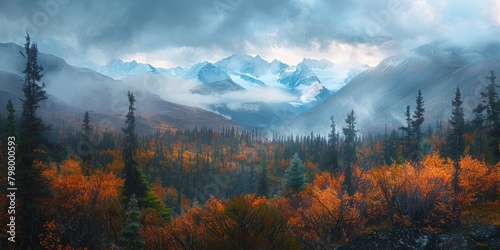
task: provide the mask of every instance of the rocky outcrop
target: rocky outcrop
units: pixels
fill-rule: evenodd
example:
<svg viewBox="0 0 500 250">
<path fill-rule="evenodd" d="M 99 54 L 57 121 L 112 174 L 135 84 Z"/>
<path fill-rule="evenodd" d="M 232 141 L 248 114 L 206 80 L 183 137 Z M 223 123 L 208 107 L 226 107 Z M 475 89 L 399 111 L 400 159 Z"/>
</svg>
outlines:
<svg viewBox="0 0 500 250">
<path fill-rule="evenodd" d="M 432 235 L 425 231 L 419 229 L 413 228 L 393 228 L 387 231 L 376 232 L 370 235 L 359 238 L 353 241 L 349 244 L 344 247 L 346 248 L 340 248 L 346 250 L 363 249 L 382 250 L 389 249 L 393 250 L 398 249 L 429 249 L 430 244 L 432 240 Z"/>
<path fill-rule="evenodd" d="M 472 239 L 478 247 L 482 247 L 486 249 L 500 249 L 500 227 L 491 225 L 486 225 L 477 228 L 471 231 L 471 237 Z"/>
<path fill-rule="evenodd" d="M 348 244 L 337 249 L 341 250 L 356 250 L 360 249 L 381 250 L 394 250 L 403 249 L 426 250 L 457 250 L 480 249 L 496 249 L 500 250 L 500 227 L 491 225 L 477 227 L 467 234 L 432 234 L 423 230 L 415 228 L 392 228 L 388 230 L 374 233 L 369 235 L 363 236 L 352 241 Z"/>
</svg>

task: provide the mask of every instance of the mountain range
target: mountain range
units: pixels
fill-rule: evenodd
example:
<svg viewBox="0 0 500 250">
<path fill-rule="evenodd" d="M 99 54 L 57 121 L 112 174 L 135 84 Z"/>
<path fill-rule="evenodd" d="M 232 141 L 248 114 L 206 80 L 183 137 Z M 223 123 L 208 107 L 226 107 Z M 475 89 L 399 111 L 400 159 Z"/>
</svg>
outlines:
<svg viewBox="0 0 500 250">
<path fill-rule="evenodd" d="M 94 63 L 88 62 L 78 66 L 90 69 L 115 79 L 133 83 L 147 79 L 152 79 L 160 85 L 165 86 L 174 81 L 179 84 L 169 89 L 170 93 L 165 93 L 162 97 L 166 100 L 175 99 L 182 104 L 200 107 L 225 116 L 243 127 L 261 129 L 265 129 L 285 119 L 289 119 L 324 101 L 333 93 L 346 84 L 348 78 L 353 76 L 354 72 L 360 72 L 368 67 L 361 64 L 347 70 L 341 68 L 326 60 L 305 59 L 295 66 L 291 66 L 277 60 L 269 62 L 260 57 L 241 54 L 235 54 L 215 62 L 200 62 L 188 68 L 176 67 L 167 69 L 133 61 L 127 63 L 115 58 L 105 65 L 100 66 Z M 154 91 L 163 93 L 165 88 Z M 176 98 L 182 95 L 186 98 Z M 199 100 L 198 104 L 192 100 Z"/>
<path fill-rule="evenodd" d="M 500 44 L 488 44 L 473 48 L 466 48 L 449 44 L 445 42 L 434 42 L 404 53 L 386 58 L 375 67 L 369 69 L 357 75 L 345 86 L 322 103 L 300 114 L 292 120 L 285 123 L 281 128 L 290 128 L 289 132 L 304 133 L 312 131 L 323 133 L 328 133 L 330 123 L 329 119 L 333 115 L 337 125 L 344 126 L 344 121 L 349 111 L 354 110 L 357 118 L 357 125 L 363 132 L 372 131 L 384 132 L 386 126 L 390 129 L 395 129 L 405 124 L 404 113 L 408 104 L 413 112 L 418 91 L 421 90 L 424 99 L 425 117 L 425 129 L 429 124 L 432 128 L 436 123 L 441 122 L 446 125 L 452 109 L 451 103 L 457 87 L 461 88 L 464 112 L 467 120 L 473 119 L 473 110 L 480 101 L 480 93 L 485 91 L 489 82 L 486 78 L 491 70 L 500 72 Z"/>
<path fill-rule="evenodd" d="M 235 54 L 214 63 L 206 62 L 200 62 L 188 68 L 177 67 L 169 68 L 156 67 L 150 64 L 140 63 L 135 61 L 125 62 L 118 59 L 112 59 L 105 65 L 98 65 L 92 62 L 88 62 L 78 65 L 79 67 L 88 68 L 117 80 L 133 76 L 148 74 L 191 80 L 196 80 L 203 84 L 212 85 L 208 86 L 197 87 L 194 92 L 202 94 L 224 93 L 229 91 L 248 90 L 256 88 L 269 88 L 287 92 L 296 97 L 292 104 L 296 106 L 300 105 L 317 104 L 346 84 L 351 77 L 369 67 L 365 65 L 359 64 L 348 70 L 341 68 L 326 60 L 305 59 L 296 66 L 290 66 L 275 59 L 271 63 L 258 56 L 253 56 L 241 54 Z"/>
<path fill-rule="evenodd" d="M 39 53 L 38 61 L 44 68 L 42 81 L 46 84 L 48 99 L 42 103 L 40 110 L 41 117 L 52 124 L 64 121 L 70 122 L 77 126 L 81 125 L 81 118 L 85 110 L 90 111 L 94 126 L 100 129 L 119 130 L 123 126 L 124 116 L 128 109 L 127 91 L 133 90 L 137 100 L 137 128 L 139 133 L 151 133 L 157 129 L 188 128 L 193 128 L 197 126 L 208 126 L 218 130 L 226 127 L 237 126 L 237 124 L 227 118 L 204 109 L 177 104 L 165 100 L 153 92 L 144 91 L 126 82 L 113 79 L 89 69 L 76 67 L 70 65 L 60 58 L 49 54 Z M 21 54 L 24 48 L 13 43 L 0 43 L 0 99 L 0 103 L 5 104 L 9 98 L 14 102 L 15 108 L 19 113 L 21 109 L 22 85 L 24 81 L 23 70 L 25 60 Z M 5 109 L 1 109 L 0 113 L 5 114 Z"/>
<path fill-rule="evenodd" d="M 192 128 L 196 126 L 209 126 L 217 129 L 234 126 L 252 129 L 272 130 L 276 133 L 328 133 L 330 119 L 333 115 L 338 126 L 344 126 L 344 118 L 353 109 L 357 118 L 357 127 L 362 131 L 382 131 L 386 128 L 395 129 L 404 124 L 404 111 L 408 104 L 413 110 L 418 89 L 422 91 L 426 109 L 424 126 L 447 121 L 451 111 L 451 103 L 456 87 L 461 87 L 466 116 L 470 119 L 474 107 L 478 104 L 480 94 L 488 83 L 486 77 L 491 69 L 500 72 L 500 44 L 492 44 L 471 48 L 457 46 L 444 42 L 434 42 L 383 60 L 377 66 L 370 68 L 364 65 L 348 68 L 336 65 L 327 60 L 305 59 L 296 65 L 291 66 L 277 60 L 269 62 L 258 56 L 236 54 L 214 62 L 200 62 L 188 68 L 176 67 L 166 69 L 134 61 L 126 62 L 116 59 L 103 66 L 88 62 L 77 67 L 69 65 L 61 58 L 40 52 L 39 63 L 45 67 L 44 78 L 49 99 L 41 109 L 44 119 L 70 117 L 78 125 L 84 110 L 92 110 L 95 126 L 121 128 L 127 106 L 126 91 L 133 91 L 137 98 L 138 127 L 142 133 L 148 133 L 159 128 Z M 17 111 L 21 108 L 20 102 L 24 60 L 20 53 L 22 47 L 12 43 L 0 44 L 0 102 L 5 104 L 9 97 L 15 102 Z"/>
</svg>

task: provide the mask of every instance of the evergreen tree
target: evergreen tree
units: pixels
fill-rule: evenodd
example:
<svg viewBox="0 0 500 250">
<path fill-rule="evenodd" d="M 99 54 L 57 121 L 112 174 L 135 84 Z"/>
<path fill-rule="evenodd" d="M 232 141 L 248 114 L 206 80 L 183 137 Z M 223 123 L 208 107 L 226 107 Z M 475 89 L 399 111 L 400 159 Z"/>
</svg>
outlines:
<svg viewBox="0 0 500 250">
<path fill-rule="evenodd" d="M 255 189 L 256 175 L 255 167 L 254 165 L 250 165 L 249 167 L 250 169 L 247 174 L 246 177 L 245 189 L 245 193 L 249 194 L 254 193 L 255 193 Z"/>
<path fill-rule="evenodd" d="M 8 114 L 7 119 L 7 124 L 6 128 L 7 136 L 17 138 L 17 127 L 15 110 L 11 99 L 10 98 L 7 102 L 6 109 Z"/>
<path fill-rule="evenodd" d="M 473 121 L 480 136 L 481 139 L 483 135 L 483 131 L 486 131 L 488 136 L 487 143 L 488 141 L 488 155 L 489 161 L 494 164 L 500 159 L 500 101 L 498 98 L 498 94 L 495 88 L 499 86 L 495 83 L 496 77 L 494 71 L 490 71 L 490 76 L 486 77 L 490 82 L 487 87 L 487 91 L 481 93 L 482 102 L 473 110 L 476 115 L 474 121 Z M 478 142 L 482 145 L 482 141 Z"/>
<path fill-rule="evenodd" d="M 289 166 L 286 170 L 286 181 L 285 186 L 287 190 L 290 190 L 295 192 L 299 192 L 304 188 L 305 184 L 306 177 L 305 176 L 305 168 L 303 164 L 301 159 L 299 158 L 298 153 L 295 153 L 291 161 Z"/>
<path fill-rule="evenodd" d="M 384 136 L 384 141 L 383 145 L 384 151 L 383 149 L 384 157 L 384 163 L 389 166 L 393 164 L 397 157 L 397 150 L 398 146 L 397 142 L 398 136 L 396 131 L 394 130 L 393 129 L 390 135 L 387 134 L 387 127 Z"/>
<path fill-rule="evenodd" d="M 465 132 L 465 122 L 460 90 L 457 86 L 455 97 L 452 101 L 453 110 L 452 112 L 451 119 L 449 119 L 449 123 L 451 127 L 451 129 L 447 139 L 448 156 L 451 157 L 454 162 L 455 171 L 453 177 L 453 187 L 455 192 L 458 192 L 459 183 L 459 174 L 460 168 L 459 161 L 463 154 L 465 148 L 465 144 L 463 136 Z"/>
<path fill-rule="evenodd" d="M 356 135 L 357 131 L 355 128 L 356 120 L 355 115 L 352 109 L 351 112 L 347 114 L 347 118 L 345 120 L 347 127 L 343 128 L 343 133 L 345 137 L 344 146 L 344 151 L 345 173 L 345 178 L 344 185 L 348 193 L 351 197 L 355 192 L 354 187 L 352 181 L 352 164 L 356 163 Z"/>
<path fill-rule="evenodd" d="M 135 109 L 134 105 L 135 103 L 135 98 L 132 92 L 128 92 L 129 107 L 125 122 L 126 126 L 122 130 L 124 134 L 124 146 L 122 154 L 124 162 L 125 179 L 123 195 L 128 198 L 133 194 L 137 196 L 139 201 L 140 207 L 144 205 L 142 201 L 147 195 L 149 190 L 146 178 L 142 172 L 137 167 L 137 162 L 134 158 L 138 145 L 137 135 L 135 132 L 135 117 L 134 113 Z"/>
<path fill-rule="evenodd" d="M 338 143 L 338 135 L 336 131 L 336 127 L 335 122 L 333 116 L 330 118 L 331 122 L 330 128 L 331 128 L 330 132 L 328 135 L 328 144 L 326 152 L 326 154 L 324 157 L 324 165 L 326 170 L 331 173 L 338 170 L 338 149 L 337 151 Z"/>
<path fill-rule="evenodd" d="M 414 139 L 414 135 L 412 126 L 413 122 L 411 115 L 410 107 L 411 106 L 407 105 L 405 113 L 404 112 L 405 116 L 406 126 L 403 126 L 399 128 L 399 129 L 403 131 L 404 135 L 403 142 L 403 153 L 407 160 L 411 159 L 412 157 L 412 147 Z"/>
<path fill-rule="evenodd" d="M 164 205 L 150 188 L 146 177 L 142 171 L 138 168 L 138 164 L 134 157 L 137 150 L 138 144 L 137 134 L 135 132 L 135 106 L 134 108 L 135 100 L 134 94 L 128 91 L 129 108 L 126 117 L 125 128 L 122 129 L 124 136 L 124 146 L 122 156 L 124 161 L 125 181 L 122 195 L 124 196 L 126 202 L 134 194 L 137 198 L 139 207 L 148 207 L 157 210 L 162 217 L 167 220 L 170 220 L 171 214 L 171 210 L 164 207 Z"/>
<path fill-rule="evenodd" d="M 494 127 L 498 126 L 500 122 L 500 111 L 498 95 L 495 89 L 495 88 L 499 86 L 495 83 L 496 77 L 494 71 L 490 71 L 490 76 L 486 77 L 490 82 L 487 88 L 487 92 L 486 93 L 482 93 L 482 97 L 486 97 L 487 99 L 487 104 L 486 111 L 487 109 L 487 114 L 486 118 L 490 125 Z"/>
<path fill-rule="evenodd" d="M 85 111 L 81 128 L 81 141 L 80 154 L 83 161 L 88 164 L 91 161 L 92 157 L 91 153 L 93 148 L 93 145 L 91 137 L 92 137 L 92 132 L 93 128 L 90 124 L 90 116 L 88 112 L 89 111 Z"/>
<path fill-rule="evenodd" d="M 418 161 L 421 159 L 422 155 L 422 150 L 420 146 L 420 145 L 422 138 L 421 126 L 423 123 L 425 119 L 424 118 L 424 114 L 425 110 L 423 106 L 424 104 L 423 98 L 420 89 L 416 98 L 416 107 L 413 116 L 412 125 L 414 136 L 414 141 L 412 147 L 413 147 L 412 151 L 412 156 L 414 161 Z"/>
<path fill-rule="evenodd" d="M 263 156 L 260 164 L 261 168 L 261 171 L 259 175 L 257 190 L 257 195 L 262 196 L 266 196 L 266 198 L 269 194 L 269 185 L 267 173 L 267 165 L 264 157 Z"/>
<path fill-rule="evenodd" d="M 24 72 L 25 76 L 22 90 L 24 95 L 22 99 L 22 113 L 20 119 L 19 142 L 19 163 L 16 174 L 16 184 L 19 191 L 18 198 L 20 200 L 19 213 L 20 228 L 19 233 L 21 241 L 21 248 L 35 248 L 39 247 L 38 236 L 42 229 L 44 223 L 40 209 L 40 199 L 46 198 L 50 195 L 49 188 L 49 183 L 42 173 L 44 169 L 43 165 L 44 155 L 42 148 L 48 142 L 43 133 L 51 127 L 43 123 L 37 112 L 41 102 L 47 99 L 45 89 L 44 91 L 45 84 L 41 82 L 43 67 L 38 64 L 38 48 L 36 43 L 31 43 L 29 35 L 26 35 L 25 52 L 26 64 Z"/>
<path fill-rule="evenodd" d="M 128 209 L 126 215 L 126 226 L 121 230 L 122 235 L 120 240 L 124 245 L 125 249 L 130 249 L 135 250 L 144 249 L 145 243 L 140 237 L 139 229 L 143 226 L 140 222 L 141 218 L 141 213 L 138 206 L 138 202 L 134 194 L 130 198 L 128 205 Z"/>
</svg>

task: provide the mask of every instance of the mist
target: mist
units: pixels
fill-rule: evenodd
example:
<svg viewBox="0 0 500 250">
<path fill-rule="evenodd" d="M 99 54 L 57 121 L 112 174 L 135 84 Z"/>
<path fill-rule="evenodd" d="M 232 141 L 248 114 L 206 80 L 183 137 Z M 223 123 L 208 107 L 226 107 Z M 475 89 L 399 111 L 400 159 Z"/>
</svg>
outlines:
<svg viewBox="0 0 500 250">
<path fill-rule="evenodd" d="M 196 107 L 208 110 L 211 110 L 211 106 L 225 105 L 231 110 L 235 111 L 242 110 L 255 112 L 259 111 L 259 106 L 255 103 L 280 103 L 296 101 L 299 99 L 290 94 L 280 90 L 267 88 L 257 88 L 247 89 L 240 91 L 232 91 L 220 94 L 215 94 L 205 95 L 197 93 L 192 93 L 191 89 L 202 84 L 194 80 L 188 80 L 165 76 L 147 74 L 142 76 L 133 76 L 122 79 L 125 85 L 127 85 L 138 91 L 146 91 L 157 95 L 167 101 L 188 106 Z"/>
</svg>

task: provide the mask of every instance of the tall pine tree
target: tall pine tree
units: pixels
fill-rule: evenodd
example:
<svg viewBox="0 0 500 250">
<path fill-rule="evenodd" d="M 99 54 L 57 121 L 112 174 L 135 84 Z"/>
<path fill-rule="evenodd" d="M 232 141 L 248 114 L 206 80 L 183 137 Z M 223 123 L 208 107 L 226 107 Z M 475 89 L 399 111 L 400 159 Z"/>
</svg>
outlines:
<svg viewBox="0 0 500 250">
<path fill-rule="evenodd" d="M 324 161 L 323 166 L 324 164 L 324 169 L 331 173 L 338 171 L 338 134 L 337 134 L 335 122 L 333 116 L 330 118 L 331 122 L 330 128 L 330 132 L 328 135 L 328 143 L 326 152 L 324 158 L 323 156 Z"/>
<path fill-rule="evenodd" d="M 29 34 L 26 35 L 25 52 L 26 63 L 24 72 L 25 76 L 24 83 L 22 89 L 25 98 L 21 98 L 22 104 L 22 113 L 20 119 L 19 142 L 19 153 L 20 159 L 16 174 L 17 176 L 16 184 L 19 191 L 18 198 L 20 202 L 19 209 L 19 213 L 20 228 L 19 233 L 21 244 L 21 248 L 35 248 L 39 247 L 39 241 L 38 236 L 42 229 L 44 223 L 40 209 L 40 200 L 49 196 L 49 183 L 42 173 L 44 169 L 44 160 L 45 156 L 42 149 L 47 142 L 44 132 L 50 128 L 45 124 L 37 114 L 41 102 L 47 99 L 46 93 L 44 89 L 45 83 L 41 82 L 43 67 L 38 64 L 38 48 L 36 43 L 31 43 Z"/>
<path fill-rule="evenodd" d="M 420 144 L 422 140 L 422 136 L 421 127 L 425 119 L 424 120 L 424 115 L 425 111 L 423 98 L 420 89 L 416 98 L 416 105 L 415 110 L 413 116 L 412 125 L 414 137 L 414 139 L 412 147 L 412 160 L 415 161 L 419 161 L 422 157 L 422 149 L 420 145 Z"/>
<path fill-rule="evenodd" d="M 413 121 L 411 115 L 410 107 L 411 106 L 407 105 L 405 113 L 404 112 L 405 116 L 406 126 L 403 126 L 399 128 L 399 129 L 403 131 L 403 136 L 404 136 L 402 140 L 403 142 L 403 146 L 402 151 L 403 149 L 403 155 L 405 156 L 406 160 L 410 160 L 412 157 L 413 148 L 412 146 L 414 142 L 414 138 L 413 127 L 412 128 Z"/>
<path fill-rule="evenodd" d="M 265 158 L 265 156 L 263 156 L 262 155 L 260 164 L 261 168 L 261 171 L 258 178 L 257 193 L 257 195 L 264 196 L 266 196 L 266 198 L 269 194 L 269 185 L 267 173 L 267 166 Z"/>
<path fill-rule="evenodd" d="M 132 92 L 128 92 L 127 94 L 129 102 L 129 106 L 125 124 L 126 125 L 122 130 L 124 134 L 124 147 L 122 153 L 124 163 L 125 181 L 122 195 L 125 197 L 124 201 L 128 201 L 134 194 L 137 198 L 139 207 L 143 208 L 147 207 L 155 209 L 165 220 L 170 220 L 171 214 L 171 210 L 166 208 L 156 195 L 150 188 L 146 177 L 142 171 L 138 168 L 138 164 L 134 157 L 138 147 L 138 142 L 137 135 L 135 131 L 135 98 Z"/>
<path fill-rule="evenodd" d="M 126 117 L 125 128 L 122 129 L 124 136 L 124 146 L 122 154 L 124 162 L 125 180 L 123 194 L 125 197 L 130 198 L 133 194 L 138 198 L 140 207 L 144 205 L 143 199 L 146 198 L 149 189 L 146 178 L 142 172 L 138 168 L 138 164 L 134 157 L 136 153 L 138 145 L 137 135 L 135 129 L 135 98 L 132 92 L 128 92 L 129 107 Z"/>
<path fill-rule="evenodd" d="M 92 132 L 93 128 L 90 124 L 90 116 L 88 112 L 89 111 L 85 111 L 82 123 L 81 130 L 81 146 L 79 147 L 80 151 L 80 155 L 85 164 L 90 164 L 92 157 L 93 144 L 92 139 Z"/>
<path fill-rule="evenodd" d="M 347 114 L 347 118 L 345 120 L 347 127 L 342 129 L 345 137 L 344 146 L 345 175 L 344 186 L 347 191 L 349 196 L 354 195 L 355 191 L 352 179 L 352 170 L 353 164 L 357 162 L 356 153 L 356 135 L 357 131 L 355 127 L 356 121 L 355 115 L 352 109 L 351 112 Z"/>
<path fill-rule="evenodd" d="M 487 87 L 486 86 L 487 91 L 481 93 L 482 102 L 473 110 L 476 116 L 473 122 L 474 122 L 479 138 L 483 138 L 483 133 L 486 131 L 488 148 L 485 153 L 486 153 L 487 159 L 490 163 L 494 164 L 500 160 L 500 102 L 496 89 L 498 86 L 495 81 L 496 77 L 494 71 L 490 71 L 490 76 L 487 77 L 489 83 Z M 481 139 L 479 147 L 481 151 L 485 151 L 482 146 L 482 139 Z"/>
<path fill-rule="evenodd" d="M 465 124 L 464 113 L 462 105 L 461 94 L 460 90 L 457 86 L 454 99 L 452 101 L 453 110 L 452 112 L 451 119 L 449 119 L 450 128 L 450 132 L 447 137 L 447 146 L 448 156 L 451 157 L 454 162 L 455 171 L 453 177 L 453 182 L 452 184 L 455 192 L 458 192 L 459 184 L 459 174 L 460 168 L 459 161 L 463 154 L 465 147 L 465 143 L 463 138 L 465 131 Z"/>
</svg>

